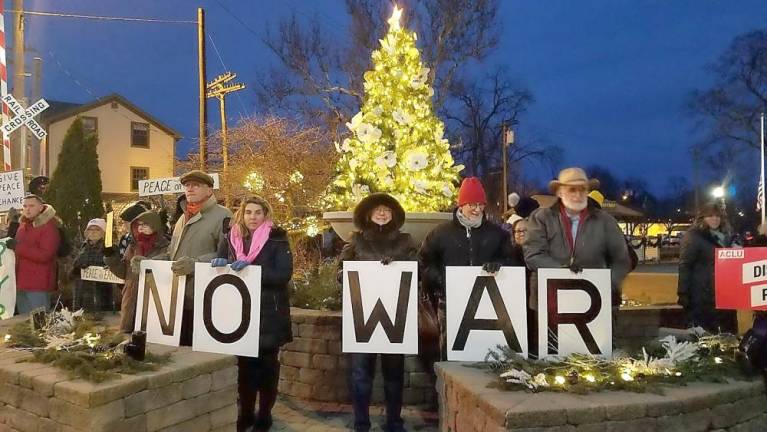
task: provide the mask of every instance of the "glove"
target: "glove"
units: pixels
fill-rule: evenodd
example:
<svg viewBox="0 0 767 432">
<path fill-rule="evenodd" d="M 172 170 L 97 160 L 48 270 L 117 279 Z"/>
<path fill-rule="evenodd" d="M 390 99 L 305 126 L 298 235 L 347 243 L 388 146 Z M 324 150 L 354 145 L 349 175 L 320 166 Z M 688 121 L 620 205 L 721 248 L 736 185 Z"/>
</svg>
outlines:
<svg viewBox="0 0 767 432">
<path fill-rule="evenodd" d="M 235 271 L 239 271 L 243 269 L 249 265 L 248 261 L 238 260 L 231 264 L 231 269 Z"/>
<path fill-rule="evenodd" d="M 195 266 L 195 262 L 192 258 L 184 256 L 173 262 L 171 266 L 171 269 L 175 275 L 188 275 L 193 273 Z"/>
<path fill-rule="evenodd" d="M 500 270 L 501 266 L 501 264 L 496 262 L 487 262 L 489 263 L 485 263 L 482 267 L 483 270 L 489 273 L 495 274 L 496 273 Z"/>
<path fill-rule="evenodd" d="M 211 267 L 223 267 L 227 265 L 229 261 L 225 258 L 214 258 L 211 262 Z"/>
<path fill-rule="evenodd" d="M 572 272 L 577 274 L 583 272 L 583 268 L 582 266 L 574 262 L 570 264 L 569 268 Z"/>
<path fill-rule="evenodd" d="M 136 255 L 131 258 L 130 263 L 131 271 L 135 274 L 139 273 L 140 269 L 140 262 L 148 258 L 138 255 Z"/>
<path fill-rule="evenodd" d="M 383 256 L 381 260 L 381 264 L 385 265 L 389 265 L 393 260 L 392 258 L 388 256 Z"/>
<path fill-rule="evenodd" d="M 104 247 L 104 256 L 107 257 L 113 256 L 116 254 L 117 250 L 114 246 Z"/>
<path fill-rule="evenodd" d="M 6 248 L 8 249 L 15 250 L 15 248 L 18 243 L 16 239 L 14 238 L 9 238 L 5 243 Z"/>
</svg>

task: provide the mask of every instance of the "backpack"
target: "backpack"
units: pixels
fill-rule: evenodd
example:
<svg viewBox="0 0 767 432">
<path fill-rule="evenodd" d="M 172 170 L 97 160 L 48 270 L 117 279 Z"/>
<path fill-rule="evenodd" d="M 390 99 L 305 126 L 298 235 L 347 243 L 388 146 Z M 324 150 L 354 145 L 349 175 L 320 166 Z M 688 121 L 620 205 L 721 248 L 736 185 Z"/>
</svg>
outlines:
<svg viewBox="0 0 767 432">
<path fill-rule="evenodd" d="M 69 256 L 72 252 L 73 249 L 70 237 L 69 236 L 61 223 L 57 223 L 57 228 L 60 238 L 60 242 L 57 251 L 57 257 L 61 258 Z"/>
</svg>

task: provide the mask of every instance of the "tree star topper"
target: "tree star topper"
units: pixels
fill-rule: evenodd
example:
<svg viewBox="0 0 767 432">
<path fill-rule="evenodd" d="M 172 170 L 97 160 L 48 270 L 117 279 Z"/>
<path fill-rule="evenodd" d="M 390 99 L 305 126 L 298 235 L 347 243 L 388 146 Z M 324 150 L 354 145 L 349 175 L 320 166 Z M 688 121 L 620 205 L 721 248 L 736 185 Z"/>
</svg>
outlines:
<svg viewBox="0 0 767 432">
<path fill-rule="evenodd" d="M 396 5 L 395 5 L 391 16 L 388 21 L 391 30 L 395 30 L 400 28 L 400 20 L 402 13 L 403 10 L 401 9 Z"/>
</svg>

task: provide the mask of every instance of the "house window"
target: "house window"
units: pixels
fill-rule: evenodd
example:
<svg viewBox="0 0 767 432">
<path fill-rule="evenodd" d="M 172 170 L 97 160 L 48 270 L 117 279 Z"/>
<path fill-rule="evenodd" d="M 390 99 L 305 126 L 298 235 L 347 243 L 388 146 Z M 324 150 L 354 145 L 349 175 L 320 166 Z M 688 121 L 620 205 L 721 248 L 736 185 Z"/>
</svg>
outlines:
<svg viewBox="0 0 767 432">
<path fill-rule="evenodd" d="M 80 117 L 81 122 L 83 127 L 84 133 L 87 136 L 91 134 L 98 134 L 98 122 L 96 117 Z"/>
<path fill-rule="evenodd" d="M 147 123 L 131 122 L 131 146 L 136 147 L 149 148 L 149 124 Z"/>
<path fill-rule="evenodd" d="M 131 191 L 138 191 L 138 182 L 141 180 L 145 180 L 149 179 L 149 168 L 145 167 L 130 167 Z"/>
</svg>

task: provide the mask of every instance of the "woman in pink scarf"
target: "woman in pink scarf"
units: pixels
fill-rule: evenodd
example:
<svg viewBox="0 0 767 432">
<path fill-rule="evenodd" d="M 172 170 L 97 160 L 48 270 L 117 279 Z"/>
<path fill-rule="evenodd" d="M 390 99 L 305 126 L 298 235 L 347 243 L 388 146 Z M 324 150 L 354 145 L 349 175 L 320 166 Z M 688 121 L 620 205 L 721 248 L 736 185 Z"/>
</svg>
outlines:
<svg viewBox="0 0 767 432">
<path fill-rule="evenodd" d="M 288 284 L 292 274 L 292 257 L 286 231 L 272 224 L 272 209 L 263 198 L 256 196 L 243 200 L 230 225 L 225 223 L 225 233 L 219 246 L 218 257 L 212 261 L 212 267 L 223 266 L 231 263 L 232 270 L 239 271 L 249 265 L 261 266 L 261 303 L 259 353 L 258 358 L 238 357 L 239 374 L 238 385 L 239 399 L 238 430 L 268 430 L 272 423 L 271 410 L 277 398 L 280 364 L 278 360 L 279 347 L 292 340 Z M 258 397 L 258 414 L 255 413 L 255 405 Z"/>
</svg>

